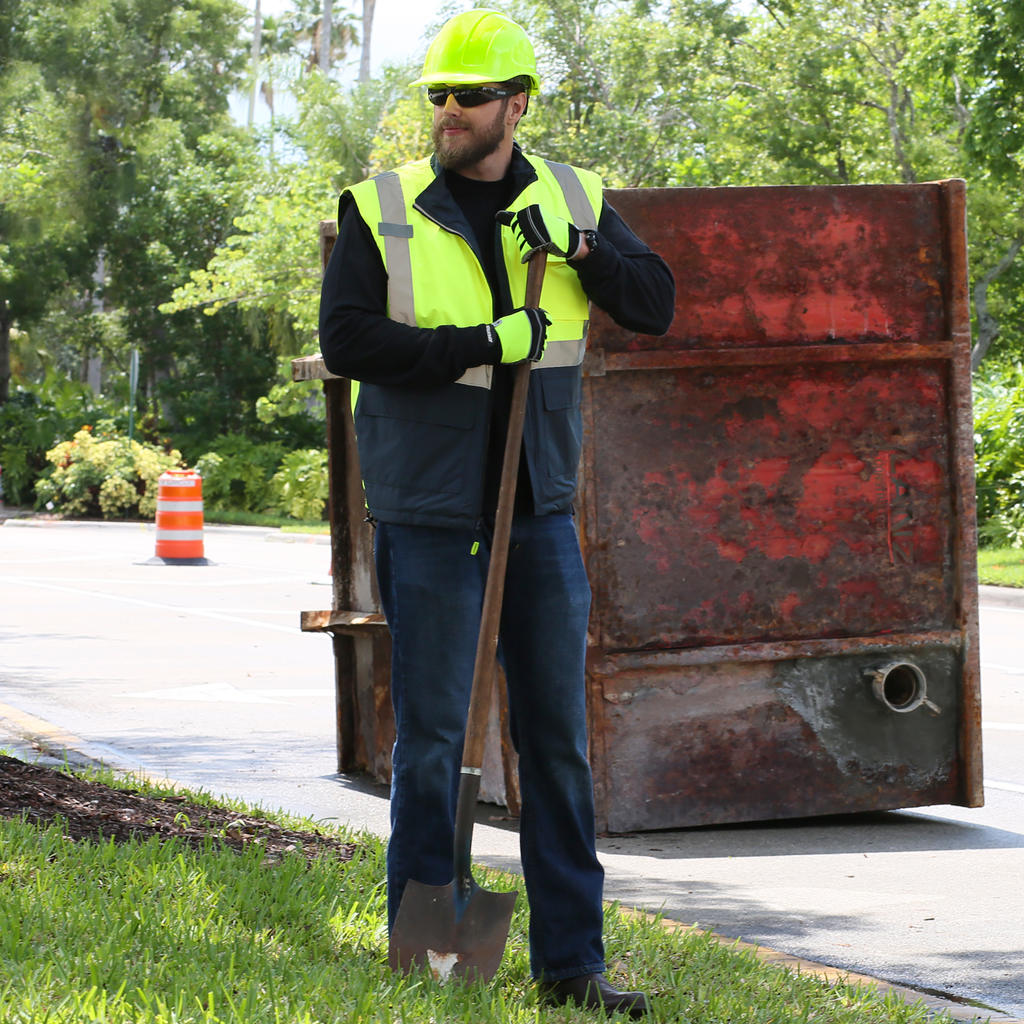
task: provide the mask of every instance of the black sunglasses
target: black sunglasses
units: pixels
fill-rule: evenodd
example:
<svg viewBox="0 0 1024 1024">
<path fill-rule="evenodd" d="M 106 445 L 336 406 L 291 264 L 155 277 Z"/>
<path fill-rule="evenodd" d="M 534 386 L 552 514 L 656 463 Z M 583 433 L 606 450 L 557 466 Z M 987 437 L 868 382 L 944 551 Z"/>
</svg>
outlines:
<svg viewBox="0 0 1024 1024">
<path fill-rule="evenodd" d="M 453 86 L 449 87 L 427 87 L 427 96 L 433 105 L 440 106 L 445 105 L 449 95 L 453 95 L 459 107 L 471 107 L 491 102 L 495 100 L 516 95 L 523 90 L 514 90 L 490 87 Z"/>
</svg>

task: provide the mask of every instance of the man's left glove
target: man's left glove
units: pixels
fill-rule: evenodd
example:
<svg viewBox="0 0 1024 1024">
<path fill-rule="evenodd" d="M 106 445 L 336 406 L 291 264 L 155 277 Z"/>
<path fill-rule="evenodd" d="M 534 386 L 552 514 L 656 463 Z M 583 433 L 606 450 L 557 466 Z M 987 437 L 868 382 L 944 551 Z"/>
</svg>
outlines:
<svg viewBox="0 0 1024 1024">
<path fill-rule="evenodd" d="M 517 310 L 493 323 L 485 326 L 488 333 L 488 340 L 493 344 L 493 336 L 496 335 L 501 347 L 501 363 L 517 363 L 527 359 L 536 362 L 542 358 L 546 345 L 546 331 L 552 322 L 544 310 L 530 308 Z"/>
<path fill-rule="evenodd" d="M 536 251 L 544 251 L 566 259 L 572 259 L 581 247 L 582 233 L 576 226 L 538 204 L 533 204 L 517 212 L 500 211 L 494 216 L 499 223 L 512 228 L 519 244 L 524 264 Z"/>
</svg>

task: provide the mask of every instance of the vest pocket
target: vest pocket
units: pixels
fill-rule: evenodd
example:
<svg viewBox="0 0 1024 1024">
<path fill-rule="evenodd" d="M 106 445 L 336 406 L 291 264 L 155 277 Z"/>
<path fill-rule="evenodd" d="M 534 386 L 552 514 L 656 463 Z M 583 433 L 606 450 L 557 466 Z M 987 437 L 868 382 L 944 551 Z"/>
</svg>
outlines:
<svg viewBox="0 0 1024 1024">
<path fill-rule="evenodd" d="M 554 477 L 576 477 L 582 441 L 581 400 L 581 372 L 578 366 L 566 366 L 537 371 L 540 380 L 543 397 L 544 439 L 544 456 L 548 475 Z"/>
<path fill-rule="evenodd" d="M 482 396 L 488 393 L 482 389 L 453 385 L 438 391 L 406 391 L 362 384 L 356 411 L 357 433 L 363 479 L 367 485 L 376 484 L 405 491 L 459 494 L 463 490 L 468 464 L 472 463 L 472 429 L 476 423 Z"/>
</svg>

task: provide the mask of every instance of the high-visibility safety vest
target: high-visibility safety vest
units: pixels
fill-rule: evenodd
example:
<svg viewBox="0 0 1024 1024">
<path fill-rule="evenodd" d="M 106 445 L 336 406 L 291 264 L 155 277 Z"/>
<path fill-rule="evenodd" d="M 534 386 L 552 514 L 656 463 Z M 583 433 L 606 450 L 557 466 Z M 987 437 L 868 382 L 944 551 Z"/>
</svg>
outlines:
<svg viewBox="0 0 1024 1024">
<path fill-rule="evenodd" d="M 370 513 L 382 521 L 437 526 L 476 525 L 480 519 L 490 414 L 491 365 L 470 368 L 454 385 L 428 391 L 360 384 L 355 413 L 361 467 Z M 464 222 L 453 223 L 449 212 L 456 208 L 434 161 L 422 160 L 359 183 L 347 190 L 376 241 L 388 276 L 388 314 L 391 319 L 423 328 L 476 326 L 494 320 L 494 297 Z M 545 356 L 533 368 L 523 441 L 538 515 L 557 510 L 572 501 L 581 442 L 580 375 L 589 321 L 589 303 L 575 271 L 564 259 L 548 256 L 541 305 L 552 319 Z M 582 229 L 596 229 L 603 199 L 600 178 L 592 172 L 523 155 L 517 149 L 512 160 L 529 162 L 532 178 L 507 207 L 514 212 L 536 202 Z M 512 231 L 501 232 L 504 314 L 524 305 L 527 270 Z"/>
</svg>

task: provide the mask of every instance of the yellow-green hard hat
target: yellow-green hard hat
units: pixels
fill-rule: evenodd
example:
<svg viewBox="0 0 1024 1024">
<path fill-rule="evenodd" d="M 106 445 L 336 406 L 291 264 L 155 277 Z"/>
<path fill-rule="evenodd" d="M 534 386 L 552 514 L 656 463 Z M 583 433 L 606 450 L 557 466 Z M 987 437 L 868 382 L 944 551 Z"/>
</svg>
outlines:
<svg viewBox="0 0 1024 1024">
<path fill-rule="evenodd" d="M 502 82 L 521 76 L 530 76 L 529 95 L 536 95 L 539 89 L 534 48 L 522 27 L 502 13 L 485 9 L 474 9 L 454 16 L 446 22 L 427 50 L 422 76 L 409 85 L 473 85 L 491 82 Z"/>
</svg>

